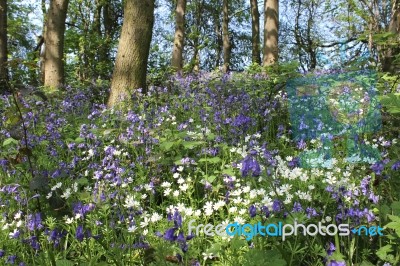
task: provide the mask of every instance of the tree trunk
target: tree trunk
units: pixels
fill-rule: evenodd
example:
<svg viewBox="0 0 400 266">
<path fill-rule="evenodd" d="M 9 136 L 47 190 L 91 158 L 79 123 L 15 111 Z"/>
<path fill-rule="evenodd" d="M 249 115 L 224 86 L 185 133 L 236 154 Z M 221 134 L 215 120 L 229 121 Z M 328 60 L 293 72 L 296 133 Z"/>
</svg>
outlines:
<svg viewBox="0 0 400 266">
<path fill-rule="evenodd" d="M 272 65 L 278 61 L 278 41 L 279 19 L 279 4 L 278 0 L 264 0 L 264 13 L 265 17 L 264 22 L 264 48 L 263 65 L 266 66 Z"/>
<path fill-rule="evenodd" d="M 256 63 L 260 65 L 261 65 L 260 48 L 260 36 L 259 19 L 260 13 L 259 15 L 258 5 L 258 1 L 256 0 L 250 0 L 251 11 L 252 23 L 252 63 Z"/>
<path fill-rule="evenodd" d="M 215 69 L 219 69 L 221 56 L 222 52 L 222 48 L 223 44 L 221 30 L 221 24 L 219 18 L 219 14 L 215 13 L 214 16 L 214 20 L 216 39 L 216 48 Z"/>
<path fill-rule="evenodd" d="M 115 106 L 125 99 L 130 99 L 133 90 L 141 88 L 143 93 L 146 93 L 146 80 L 147 66 L 154 21 L 154 11 L 155 5 L 154 0 L 126 0 L 124 10 L 124 19 L 118 49 L 116 61 L 113 74 L 111 86 L 111 93 L 107 103 L 109 107 Z"/>
<path fill-rule="evenodd" d="M 177 1 L 176 14 L 176 26 L 175 31 L 174 42 L 172 58 L 172 66 L 175 70 L 179 72 L 182 70 L 183 64 L 183 55 L 185 31 L 185 16 L 186 4 L 186 0 L 179 0 Z"/>
<path fill-rule="evenodd" d="M 8 56 L 7 47 L 7 0 L 0 0 L 0 92 L 5 91 L 7 87 L 8 74 L 7 67 L 7 54 Z"/>
<path fill-rule="evenodd" d="M 44 67 L 44 85 L 49 87 L 54 90 L 60 87 L 64 82 L 64 45 L 65 23 L 69 0 L 51 0 L 49 9 L 46 17 L 45 42 Z"/>
<path fill-rule="evenodd" d="M 228 0 L 223 0 L 223 20 L 222 24 L 223 38 L 223 56 L 224 62 L 222 71 L 225 73 L 229 71 L 230 66 L 231 48 L 229 37 L 229 32 L 228 28 L 229 22 L 229 17 L 228 15 L 229 11 Z"/>
<path fill-rule="evenodd" d="M 389 41 L 393 42 L 398 44 L 397 45 L 388 47 L 384 50 L 382 58 L 382 71 L 387 72 L 394 72 L 396 68 L 393 61 L 394 61 L 394 57 L 400 53 L 400 49 L 398 48 L 400 41 L 400 0 L 399 2 L 398 0 L 393 2 L 393 6 L 392 7 L 390 23 L 388 29 L 388 31 L 394 34 L 394 36 L 392 40 Z"/>
</svg>

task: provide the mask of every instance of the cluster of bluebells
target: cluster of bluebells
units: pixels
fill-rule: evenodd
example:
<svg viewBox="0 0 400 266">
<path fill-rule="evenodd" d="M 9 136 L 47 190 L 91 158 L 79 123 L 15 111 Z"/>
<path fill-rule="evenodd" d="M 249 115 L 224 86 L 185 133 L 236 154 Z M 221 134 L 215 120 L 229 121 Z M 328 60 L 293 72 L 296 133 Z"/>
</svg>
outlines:
<svg viewBox="0 0 400 266">
<path fill-rule="evenodd" d="M 180 252 L 174 254 L 180 262 L 190 252 L 192 235 L 186 235 L 184 229 L 189 218 L 199 222 L 210 221 L 227 224 L 231 221 L 242 223 L 273 218 L 284 219 L 294 213 L 315 221 L 324 219 L 326 202 L 321 202 L 320 198 L 329 198 L 331 215 L 338 222 L 350 220 L 355 225 L 377 221 L 371 209 L 381 201 L 374 188 L 371 175 L 365 174 L 369 170 L 380 176 L 384 176 L 389 165 L 394 172 L 400 169 L 400 162 L 391 162 L 384 153 L 381 160 L 363 168 L 351 166 L 340 160 L 332 159 L 326 169 L 302 169 L 297 150 L 306 150 L 317 142 L 301 140 L 292 143 L 288 137 L 291 133 L 284 123 L 271 126 L 274 115 L 279 113 L 287 98 L 285 92 L 279 92 L 274 98 L 263 94 L 260 98 L 254 88 L 235 86 L 229 75 L 223 77 L 216 85 L 213 77 L 201 77 L 195 80 L 191 75 L 173 80 L 179 95 L 168 101 L 166 90 L 154 91 L 162 100 L 155 104 L 151 101 L 136 99 L 130 111 L 108 110 L 101 104 L 92 104 L 89 93 L 66 88 L 66 97 L 61 101 L 58 109 L 49 108 L 40 112 L 29 102 L 22 103 L 33 111 L 27 113 L 28 145 L 37 161 L 32 174 L 44 182 L 37 184 L 13 184 L 10 180 L 26 180 L 31 174 L 18 172 L 10 156 L 0 157 L 0 174 L 8 181 L 0 187 L 0 205 L 4 214 L 0 222 L 1 233 L 9 243 L 23 243 L 36 252 L 42 252 L 47 245 L 59 251 L 75 241 L 81 244 L 109 237 L 127 236 L 132 242 L 120 244 L 115 238 L 110 241 L 112 247 L 150 249 L 154 235 L 159 235 L 157 239 L 179 247 Z M 3 248 L 0 255 L 8 264 L 18 264 L 20 255 Z M 388 148 L 396 142 L 379 139 L 371 142 L 379 148 Z M 160 146 L 171 139 L 179 141 L 165 152 Z M 0 127 L 1 136 L 10 137 L 12 129 Z M 209 259 L 211 255 L 203 257 L 199 254 L 192 265 L 200 265 L 200 261 Z M 291 155 L 278 150 L 282 146 L 292 146 Z M 59 225 L 50 227 L 45 221 L 52 221 Z M 63 218 L 52 214 L 64 211 Z M 330 261 L 331 265 L 343 265 L 338 262 Z M 0 125 L 4 125 L 5 117 L 1 117 Z M 275 138 L 268 139 L 271 132 Z M 166 228 L 163 234 L 157 231 Z M 223 240 L 231 241 L 227 235 Z M 6 106 L 11 104 L 4 99 Z M 41 211 L 36 200 L 41 204 Z"/>
</svg>

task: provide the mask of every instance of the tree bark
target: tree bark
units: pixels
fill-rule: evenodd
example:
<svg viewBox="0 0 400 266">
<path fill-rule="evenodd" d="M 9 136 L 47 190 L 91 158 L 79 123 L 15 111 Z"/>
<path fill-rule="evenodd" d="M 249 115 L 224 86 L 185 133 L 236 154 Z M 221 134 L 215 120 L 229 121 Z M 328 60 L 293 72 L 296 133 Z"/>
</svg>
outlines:
<svg viewBox="0 0 400 266">
<path fill-rule="evenodd" d="M 269 66 L 275 64 L 278 60 L 278 41 L 279 19 L 279 4 L 278 0 L 264 0 L 264 13 L 265 17 L 264 22 L 264 47 L 263 66 Z"/>
<path fill-rule="evenodd" d="M 390 22 L 388 27 L 388 31 L 394 34 L 393 40 L 389 40 L 397 43 L 397 47 L 392 46 L 385 48 L 383 53 L 382 60 L 382 71 L 387 72 L 391 72 L 393 73 L 395 71 L 396 67 L 393 62 L 394 61 L 394 57 L 400 53 L 400 49 L 398 48 L 400 41 L 400 0 L 395 0 L 393 3 L 391 13 L 391 17 Z"/>
<path fill-rule="evenodd" d="M 6 90 L 7 86 L 8 76 L 7 59 L 8 55 L 7 46 L 7 0 L 0 0 L 0 92 Z"/>
<path fill-rule="evenodd" d="M 222 40 L 221 25 L 219 17 L 219 14 L 215 13 L 214 16 L 214 20 L 216 39 L 216 48 L 215 69 L 219 69 L 220 65 L 222 50 L 223 42 Z"/>
<path fill-rule="evenodd" d="M 224 60 L 223 67 L 222 71 L 225 73 L 229 71 L 230 65 L 231 51 L 231 47 L 229 37 L 229 27 L 228 29 L 229 23 L 229 11 L 228 0 L 223 0 L 223 20 L 222 24 L 223 38 L 223 58 Z"/>
<path fill-rule="evenodd" d="M 186 4 L 186 0 L 178 0 L 175 15 L 176 13 L 176 26 L 175 31 L 173 51 L 172 58 L 172 64 L 171 64 L 174 69 L 179 72 L 182 70 L 183 64 L 183 56 L 185 32 L 185 20 Z"/>
<path fill-rule="evenodd" d="M 124 19 L 118 49 L 116 61 L 113 74 L 111 86 L 111 93 L 108 102 L 108 107 L 114 107 L 125 99 L 130 99 L 133 90 L 141 88 L 143 93 L 146 93 L 146 80 L 147 66 L 154 21 L 154 11 L 155 5 L 154 0 L 126 0 L 124 10 Z"/>
<path fill-rule="evenodd" d="M 65 23 L 69 0 L 51 0 L 49 9 L 46 17 L 45 42 L 44 67 L 44 85 L 52 89 L 53 90 L 61 87 L 64 82 L 64 43 Z"/>
<path fill-rule="evenodd" d="M 260 48 L 260 29 L 259 16 L 260 16 L 258 8 L 258 1 L 256 0 L 250 0 L 251 11 L 252 23 L 252 63 L 256 63 L 260 65 L 261 65 Z"/>
</svg>

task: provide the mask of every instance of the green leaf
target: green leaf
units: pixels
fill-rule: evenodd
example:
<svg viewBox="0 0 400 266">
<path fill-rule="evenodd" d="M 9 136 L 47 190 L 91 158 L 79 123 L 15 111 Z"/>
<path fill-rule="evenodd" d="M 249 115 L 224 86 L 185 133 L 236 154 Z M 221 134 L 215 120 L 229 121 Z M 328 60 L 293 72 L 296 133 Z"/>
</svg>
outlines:
<svg viewBox="0 0 400 266">
<path fill-rule="evenodd" d="M 222 170 L 222 174 L 225 174 L 230 176 L 234 176 L 235 174 L 234 169 L 230 167 Z"/>
<path fill-rule="evenodd" d="M 393 250 L 391 245 L 387 245 L 382 247 L 376 252 L 376 254 L 381 260 L 386 261 L 387 261 L 388 253 L 392 252 Z"/>
<path fill-rule="evenodd" d="M 62 260 L 57 260 L 56 262 L 56 266 L 74 266 L 74 263 L 73 262 L 69 260 L 64 259 Z"/>
<path fill-rule="evenodd" d="M 375 266 L 375 265 L 368 261 L 364 261 L 359 265 L 362 266 Z"/>
<path fill-rule="evenodd" d="M 87 178 L 83 177 L 84 178 L 79 178 L 77 181 L 78 184 L 81 185 L 87 185 L 89 182 Z"/>
<path fill-rule="evenodd" d="M 207 162 L 211 164 L 215 164 L 221 162 L 221 158 L 217 157 L 206 157 L 208 158 L 203 158 L 198 161 L 201 162 Z"/>
<path fill-rule="evenodd" d="M 392 209 L 394 214 L 396 215 L 400 215 L 400 201 L 396 201 L 391 204 L 391 209 Z"/>
<path fill-rule="evenodd" d="M 3 147 L 7 146 L 11 144 L 13 144 L 18 145 L 19 141 L 15 140 L 15 139 L 10 137 L 10 138 L 5 139 L 3 143 Z"/>
<path fill-rule="evenodd" d="M 175 142 L 168 141 L 164 141 L 166 142 L 162 142 L 160 145 L 160 148 L 166 151 L 168 151 L 174 146 Z"/>
<path fill-rule="evenodd" d="M 206 253 L 211 253 L 215 255 L 219 254 L 220 250 L 221 252 L 222 246 L 220 243 L 215 243 L 213 244 L 212 244 L 210 248 L 207 249 Z"/>
<path fill-rule="evenodd" d="M 92 198 L 92 194 L 86 191 L 84 192 L 82 192 L 78 194 L 79 201 L 80 200 L 85 202 L 89 202 Z"/>
<path fill-rule="evenodd" d="M 110 134 L 114 131 L 116 130 L 114 129 L 106 129 L 105 131 L 104 129 L 103 135 L 106 136 Z"/>
<path fill-rule="evenodd" d="M 206 175 L 205 174 L 204 179 L 210 183 L 211 183 L 217 178 L 215 177 L 217 176 L 213 175 L 208 176 L 210 175 Z"/>
<path fill-rule="evenodd" d="M 183 144 L 184 148 L 188 149 L 192 149 L 205 143 L 202 141 L 187 141 L 183 142 Z"/>
<path fill-rule="evenodd" d="M 85 139 L 80 137 L 79 137 L 75 139 L 75 143 L 79 144 L 85 142 Z"/>
</svg>

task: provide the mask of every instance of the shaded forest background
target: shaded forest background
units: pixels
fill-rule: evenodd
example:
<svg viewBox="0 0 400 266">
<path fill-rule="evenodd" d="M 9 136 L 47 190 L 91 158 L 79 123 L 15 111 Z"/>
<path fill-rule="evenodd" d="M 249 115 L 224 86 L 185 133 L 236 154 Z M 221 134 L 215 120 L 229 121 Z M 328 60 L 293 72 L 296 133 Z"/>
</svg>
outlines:
<svg viewBox="0 0 400 266">
<path fill-rule="evenodd" d="M 259 66 L 288 65 L 302 72 L 344 67 L 363 68 L 374 68 L 381 71 L 396 74 L 399 68 L 400 4 L 398 0 L 351 0 L 341 1 L 319 0 L 280 1 L 232 0 L 165 0 L 155 1 L 58 0 L 35 2 L 1 0 L 0 5 L 0 48 L 1 78 L 21 88 L 26 86 L 56 88 L 66 84 L 73 86 L 95 84 L 112 88 L 110 93 L 121 97 L 126 89 L 146 88 L 150 83 L 159 85 L 165 77 L 177 71 L 185 74 L 202 71 L 263 71 Z M 130 32 L 124 30 L 123 21 Z M 118 61 L 118 50 L 121 57 Z"/>
</svg>

